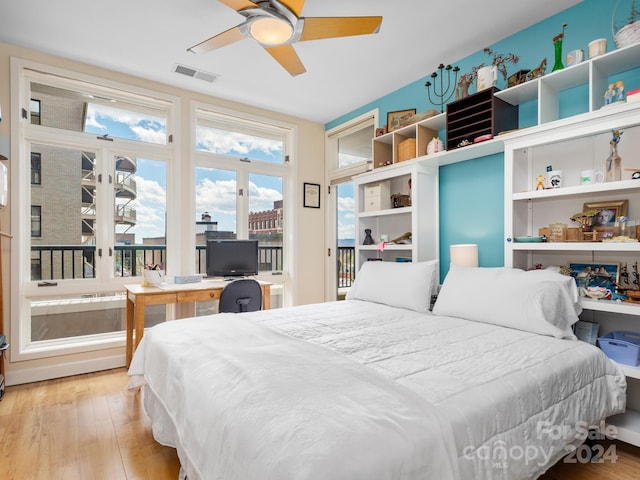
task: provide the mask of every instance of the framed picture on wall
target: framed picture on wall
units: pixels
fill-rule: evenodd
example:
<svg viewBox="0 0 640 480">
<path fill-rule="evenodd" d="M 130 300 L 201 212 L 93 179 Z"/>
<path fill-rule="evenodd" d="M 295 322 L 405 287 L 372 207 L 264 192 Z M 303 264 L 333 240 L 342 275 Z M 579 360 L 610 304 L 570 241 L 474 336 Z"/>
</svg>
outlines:
<svg viewBox="0 0 640 480">
<path fill-rule="evenodd" d="M 390 132 L 397 129 L 402 127 L 408 124 L 410 118 L 416 114 L 416 108 L 398 111 L 390 112 L 387 113 L 387 131 Z"/>
<path fill-rule="evenodd" d="M 308 183 L 305 182 L 303 185 L 304 186 L 303 199 L 303 206 L 309 208 L 320 208 L 320 184 Z"/>
</svg>

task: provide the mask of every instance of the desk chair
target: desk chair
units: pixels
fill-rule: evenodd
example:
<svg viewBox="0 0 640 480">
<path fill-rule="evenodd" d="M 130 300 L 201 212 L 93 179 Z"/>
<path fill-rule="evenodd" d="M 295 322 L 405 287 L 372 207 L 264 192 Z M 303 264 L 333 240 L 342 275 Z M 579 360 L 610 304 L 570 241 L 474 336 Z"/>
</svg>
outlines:
<svg viewBox="0 0 640 480">
<path fill-rule="evenodd" d="M 259 282 L 254 279 L 244 278 L 233 281 L 224 287 L 220 295 L 218 311 L 221 313 L 226 312 L 236 313 L 245 312 L 249 312 L 261 310 L 262 306 L 262 290 Z"/>
</svg>

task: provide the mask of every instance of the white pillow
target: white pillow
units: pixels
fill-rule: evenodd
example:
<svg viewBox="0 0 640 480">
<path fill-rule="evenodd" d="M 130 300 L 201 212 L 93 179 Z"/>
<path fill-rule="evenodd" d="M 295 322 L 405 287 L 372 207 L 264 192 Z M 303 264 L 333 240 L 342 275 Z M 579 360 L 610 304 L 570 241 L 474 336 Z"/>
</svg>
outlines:
<svg viewBox="0 0 640 480">
<path fill-rule="evenodd" d="M 437 292 L 439 275 L 438 266 L 438 260 L 423 262 L 394 262 L 372 261 L 364 262 L 357 274 L 356 278 L 345 298 L 369 301 L 412 310 L 420 312 L 428 312 L 430 307 L 430 300 L 432 293 Z"/>
<path fill-rule="evenodd" d="M 548 270 L 537 270 L 529 271 L 507 268 L 482 268 L 451 265 L 433 309 L 434 314 L 461 318 L 474 321 L 493 324 L 559 338 L 575 339 L 571 327 L 578 319 L 578 315 L 581 311 L 576 284 L 573 278 Z"/>
</svg>

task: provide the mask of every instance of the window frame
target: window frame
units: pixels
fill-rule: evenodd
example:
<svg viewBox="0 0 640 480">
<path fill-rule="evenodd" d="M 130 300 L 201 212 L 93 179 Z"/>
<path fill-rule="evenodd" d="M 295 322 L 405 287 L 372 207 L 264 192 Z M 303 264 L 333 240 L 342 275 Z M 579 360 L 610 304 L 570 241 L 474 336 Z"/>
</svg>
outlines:
<svg viewBox="0 0 640 480">
<path fill-rule="evenodd" d="M 180 98 L 166 94 L 12 57 L 11 62 L 11 88 L 13 111 L 23 113 L 10 116 L 18 160 L 12 172 L 11 184 L 31 186 L 29 154 L 31 143 L 39 143 L 59 147 L 93 150 L 107 160 L 106 152 L 126 153 L 167 162 L 167 222 L 176 228 L 167 228 L 167 251 L 176 270 L 180 270 L 181 254 L 178 249 L 181 216 L 179 211 L 169 209 L 172 199 L 180 196 L 180 172 L 174 159 L 179 157 L 180 141 L 169 141 L 170 134 L 179 123 L 176 118 L 180 110 Z M 12 310 L 11 315 L 11 361 L 15 362 L 80 353 L 87 353 L 124 346 L 126 329 L 100 334 L 92 334 L 81 337 L 69 337 L 58 340 L 31 342 L 31 315 L 30 298 L 93 294 L 100 296 L 123 291 L 123 282 L 139 283 L 140 277 L 115 278 L 114 276 L 83 280 L 72 279 L 61 281 L 45 290 L 38 290 L 37 281 L 30 278 L 34 266 L 31 260 L 30 241 L 20 241 L 30 238 L 30 188 L 16 188 L 12 190 L 11 216 L 19 219 L 14 229 L 15 250 L 12 254 L 11 263 L 14 279 L 11 289 Z M 119 97 L 133 104 L 138 98 L 142 108 L 164 109 L 166 118 L 167 143 L 163 145 L 116 138 L 113 142 L 104 142 L 94 134 L 36 125 L 30 123 L 30 84 L 35 81 L 60 87 L 82 86 L 79 91 L 106 92 L 117 92 Z M 110 216 L 102 217 L 103 229 L 110 237 L 103 246 L 107 251 L 113 243 L 113 207 L 103 201 L 105 211 L 110 212 Z M 108 178 L 110 171 L 104 170 L 103 174 Z M 104 162 L 107 170 L 112 162 Z"/>
<path fill-rule="evenodd" d="M 283 270 L 278 275 L 278 282 L 283 284 L 283 293 L 282 306 L 292 305 L 295 294 L 295 284 L 291 279 L 295 277 L 295 246 L 293 229 L 285 226 L 295 224 L 294 220 L 298 196 L 295 186 L 296 170 L 295 152 L 297 151 L 297 126 L 286 122 L 228 109 L 202 102 L 191 101 L 191 128 L 190 148 L 193 159 L 189 186 L 191 193 L 196 191 L 195 178 L 196 168 L 209 168 L 225 170 L 233 170 L 237 172 L 237 188 L 247 188 L 249 175 L 253 174 L 282 177 L 283 199 L 283 223 L 285 227 L 283 238 Z M 257 160 L 244 160 L 239 157 L 201 150 L 197 149 L 196 131 L 201 119 L 205 124 L 209 124 L 211 118 L 222 119 L 227 117 L 229 118 L 229 124 L 244 128 L 243 133 L 257 127 L 264 134 L 272 124 L 272 131 L 283 139 L 283 163 L 279 164 Z M 246 194 L 237 196 L 236 229 L 237 238 L 249 238 L 249 196 Z M 195 202 L 195 195 L 191 195 L 191 213 L 196 219 Z M 190 229 L 190 243 L 195 244 L 195 224 Z M 278 290 L 275 284 L 272 288 L 272 294 Z M 195 264 L 195 256 L 191 264 Z M 243 120 L 247 124 L 242 126 Z"/>
<path fill-rule="evenodd" d="M 379 124 L 379 110 L 376 108 L 344 122 L 330 129 L 325 132 L 325 148 L 326 182 L 330 187 L 325 218 L 325 242 L 328 250 L 332 251 L 333 255 L 327 256 L 325 267 L 325 301 L 332 301 L 337 299 L 337 261 L 338 257 L 337 246 L 337 185 L 351 181 L 354 176 L 371 170 L 373 165 L 372 160 L 359 162 L 343 167 L 339 167 L 339 138 L 372 125 L 375 130 Z"/>
</svg>

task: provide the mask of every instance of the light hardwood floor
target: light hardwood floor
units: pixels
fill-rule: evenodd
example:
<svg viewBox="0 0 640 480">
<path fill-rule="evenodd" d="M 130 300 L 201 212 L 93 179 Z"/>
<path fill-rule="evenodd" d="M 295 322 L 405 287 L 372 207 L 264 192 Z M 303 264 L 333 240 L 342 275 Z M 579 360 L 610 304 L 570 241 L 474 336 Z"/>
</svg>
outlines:
<svg viewBox="0 0 640 480">
<path fill-rule="evenodd" d="M 0 402 L 0 479 L 5 480 L 118 480 L 123 479 L 174 480 L 178 478 L 179 462 L 174 449 L 161 446 L 153 440 L 149 421 L 144 412 L 140 394 L 126 390 L 127 377 L 125 368 L 7 388 L 5 399 Z M 617 463 L 566 464 L 561 461 L 543 476 L 540 480 L 640 480 L 640 448 L 620 443 L 616 445 L 618 457 Z"/>
<path fill-rule="evenodd" d="M 178 479 L 179 462 L 174 449 L 162 446 L 155 442 L 151 434 L 150 423 L 144 412 L 140 393 L 126 391 L 127 377 L 125 368 L 6 388 L 6 396 L 0 404 L 0 478 L 20 480 L 95 480 L 146 479 L 151 480 Z"/>
</svg>

